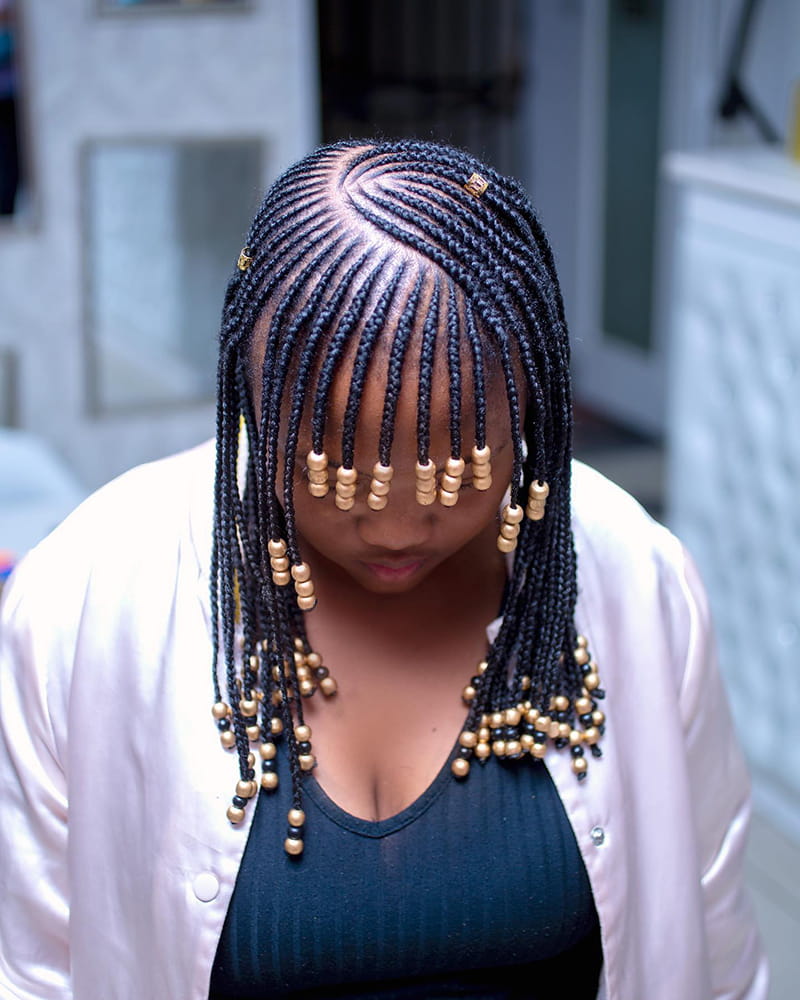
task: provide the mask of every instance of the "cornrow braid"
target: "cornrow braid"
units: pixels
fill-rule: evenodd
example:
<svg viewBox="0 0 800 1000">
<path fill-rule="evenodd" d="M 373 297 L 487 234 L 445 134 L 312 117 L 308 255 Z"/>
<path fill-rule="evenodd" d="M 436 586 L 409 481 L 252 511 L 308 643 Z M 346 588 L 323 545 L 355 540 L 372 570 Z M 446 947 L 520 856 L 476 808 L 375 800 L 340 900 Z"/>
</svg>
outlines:
<svg viewBox="0 0 800 1000">
<path fill-rule="evenodd" d="M 465 384 L 474 398 L 473 482 L 486 489 L 491 482 L 487 427 L 487 369 L 500 377 L 506 397 L 514 457 L 497 547 L 515 553 L 503 599 L 501 627 L 464 691 L 467 719 L 451 769 L 464 778 L 475 758 L 543 756 L 550 745 L 570 751 L 578 780 L 586 777 L 586 750 L 599 757 L 604 723 L 597 667 L 574 622 L 577 584 L 570 501 L 571 403 L 567 330 L 553 256 L 541 226 L 520 186 L 460 150 L 422 141 L 378 142 L 354 140 L 320 148 L 292 167 L 269 189 L 248 233 L 245 248 L 226 290 L 220 332 L 211 596 L 214 714 L 223 746 L 237 753 L 238 779 L 227 817 L 241 823 L 250 799 L 277 786 L 276 755 L 286 754 L 292 788 L 285 849 L 294 857 L 303 853 L 303 774 L 315 765 L 310 729 L 304 722 L 303 701 L 317 690 L 333 696 L 337 684 L 308 640 L 304 614 L 316 601 L 312 569 L 304 560 L 295 518 L 299 440 L 305 422 L 310 434 L 306 486 L 323 503 L 332 469 L 325 450 L 332 389 L 349 366 L 334 501 L 344 511 L 355 504 L 355 443 L 363 394 L 376 364 L 382 366 L 384 393 L 375 468 L 367 504 L 378 511 L 388 502 L 398 404 L 410 357 L 416 390 L 417 502 L 456 503 L 465 462 L 462 422 Z M 438 488 L 431 450 L 431 404 L 438 347 L 448 374 L 450 452 Z"/>
</svg>

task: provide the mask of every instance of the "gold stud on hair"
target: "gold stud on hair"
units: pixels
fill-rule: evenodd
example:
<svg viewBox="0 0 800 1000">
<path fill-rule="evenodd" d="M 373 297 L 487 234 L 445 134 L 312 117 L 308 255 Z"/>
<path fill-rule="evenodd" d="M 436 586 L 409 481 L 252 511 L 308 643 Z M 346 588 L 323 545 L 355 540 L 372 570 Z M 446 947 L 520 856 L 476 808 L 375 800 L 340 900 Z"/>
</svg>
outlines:
<svg viewBox="0 0 800 1000">
<path fill-rule="evenodd" d="M 547 498 L 549 494 L 549 486 L 546 482 L 539 480 L 534 480 L 529 487 L 529 492 L 528 501 L 526 509 L 526 516 L 530 519 L 536 521 L 542 520 L 545 514 L 545 507 Z"/>
<path fill-rule="evenodd" d="M 504 506 L 502 514 L 502 521 L 499 535 L 497 539 L 497 548 L 504 553 L 510 553 L 516 548 L 520 527 L 523 516 L 523 509 L 518 505 L 509 503 Z"/>
<path fill-rule="evenodd" d="M 488 445 L 484 445 L 481 449 L 476 444 L 472 449 L 471 456 L 473 476 L 472 484 L 474 488 L 480 491 L 485 491 L 491 488 L 492 483 L 491 470 L 491 451 Z"/>
<path fill-rule="evenodd" d="M 320 498 L 326 496 L 329 490 L 328 477 L 328 457 L 324 451 L 317 453 L 313 449 L 306 455 L 306 465 L 308 472 L 308 490 L 312 496 Z"/>
<path fill-rule="evenodd" d="M 377 511 L 383 509 L 387 504 L 391 481 L 393 477 L 393 467 L 377 462 L 373 468 L 373 476 L 370 486 L 370 491 L 367 498 L 367 503 L 370 509 Z"/>
<path fill-rule="evenodd" d="M 311 579 L 311 574 L 310 569 L 307 563 L 303 562 L 291 566 L 291 576 L 294 581 L 294 585 L 297 596 L 297 603 L 299 608 L 304 611 L 312 610 L 316 604 L 316 598 L 314 585 Z"/>
<path fill-rule="evenodd" d="M 434 503 L 437 494 L 436 479 L 436 466 L 429 457 L 425 463 L 416 462 L 415 468 L 416 484 L 416 500 L 419 505 L 429 505 Z"/>
<path fill-rule="evenodd" d="M 249 254 L 249 247 L 246 246 L 242 248 L 238 258 L 237 266 L 240 271 L 246 271 L 253 261 L 253 257 Z"/>
<path fill-rule="evenodd" d="M 467 192 L 477 198 L 483 195 L 487 189 L 489 185 L 488 181 L 478 173 L 472 173 L 463 186 Z"/>
<path fill-rule="evenodd" d="M 337 508 L 345 511 L 350 510 L 354 506 L 356 489 L 357 473 L 355 469 L 341 466 L 337 470 L 337 478 L 335 490 L 335 501 Z"/>
<path fill-rule="evenodd" d="M 457 503 L 462 482 L 462 478 L 465 466 L 464 459 L 449 457 L 446 462 L 445 471 L 441 477 L 439 493 L 439 501 L 443 506 L 452 507 Z"/>
<path fill-rule="evenodd" d="M 273 581 L 277 586 L 285 586 L 289 584 L 291 578 L 289 571 L 289 560 L 286 555 L 287 550 L 285 541 L 281 539 L 270 539 L 268 542 L 268 553 L 270 557 L 270 561 Z"/>
</svg>

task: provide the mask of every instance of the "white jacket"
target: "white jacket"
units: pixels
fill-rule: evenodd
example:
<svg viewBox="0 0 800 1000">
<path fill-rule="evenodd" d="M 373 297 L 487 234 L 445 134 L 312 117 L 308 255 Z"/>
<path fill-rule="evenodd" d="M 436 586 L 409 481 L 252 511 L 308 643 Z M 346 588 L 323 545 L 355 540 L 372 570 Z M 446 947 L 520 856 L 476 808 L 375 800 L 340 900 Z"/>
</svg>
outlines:
<svg viewBox="0 0 800 1000">
<path fill-rule="evenodd" d="M 24 1000 L 207 1000 L 211 966 L 249 828 L 230 826 L 224 815 L 236 777 L 236 762 L 221 750 L 211 715 L 208 579 L 214 447 L 210 444 L 132 471 L 96 493 L 22 562 L 6 589 L 0 633 L 0 998 Z M 566 755 L 551 750 L 546 760 L 567 811 L 588 871 L 601 924 L 604 962 L 600 996 L 609 1000 L 698 1000 L 767 997 L 767 969 L 740 877 L 748 817 L 748 782 L 714 660 L 705 600 L 694 569 L 676 539 L 650 519 L 631 498 L 590 469 L 575 463 L 574 518 L 579 564 L 578 628 L 589 636 L 607 693 L 604 758 L 591 762 L 588 780 L 578 785 Z"/>
</svg>

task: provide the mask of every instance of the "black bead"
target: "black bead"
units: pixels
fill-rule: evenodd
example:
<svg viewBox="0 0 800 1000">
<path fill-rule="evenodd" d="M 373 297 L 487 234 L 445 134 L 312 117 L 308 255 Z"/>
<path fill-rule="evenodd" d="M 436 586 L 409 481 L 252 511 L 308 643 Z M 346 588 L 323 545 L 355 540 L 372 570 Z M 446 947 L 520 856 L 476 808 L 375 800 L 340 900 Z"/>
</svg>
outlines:
<svg viewBox="0 0 800 1000">
<path fill-rule="evenodd" d="M 241 808 L 245 808 L 247 804 L 248 800 L 245 798 L 238 795 L 234 795 L 232 801 L 234 806 Z"/>
<path fill-rule="evenodd" d="M 578 773 L 577 777 L 578 781 L 582 781 L 586 779 L 587 775 L 587 771 L 582 771 Z"/>
<path fill-rule="evenodd" d="M 227 731 L 230 727 L 230 722 L 226 717 L 217 721 L 217 726 L 220 731 Z"/>
<path fill-rule="evenodd" d="M 572 755 L 576 757 L 580 757 L 584 755 L 584 750 L 582 746 L 576 745 L 571 748 Z"/>
<path fill-rule="evenodd" d="M 545 743 L 548 737 L 548 734 L 539 730 L 535 730 L 534 734 L 534 740 L 538 743 Z"/>
<path fill-rule="evenodd" d="M 270 760 L 262 760 L 261 764 L 261 768 L 263 772 L 273 772 L 276 768 L 276 762 L 274 758 Z"/>
<path fill-rule="evenodd" d="M 303 827 L 293 826 L 290 825 L 288 828 L 287 835 L 289 839 L 297 840 L 302 839 L 303 835 Z"/>
<path fill-rule="evenodd" d="M 591 746 L 591 752 L 594 757 L 598 758 L 602 757 L 602 749 L 596 743 Z"/>
<path fill-rule="evenodd" d="M 473 750 L 468 747 L 460 746 L 458 750 L 458 756 L 466 759 L 470 759 L 473 754 Z"/>
<path fill-rule="evenodd" d="M 245 773 L 246 780 L 254 780 L 256 775 L 255 769 L 249 767 Z"/>
<path fill-rule="evenodd" d="M 558 749 L 562 749 L 568 745 L 569 739 L 562 737 L 558 737 L 554 742 L 554 746 Z"/>
<path fill-rule="evenodd" d="M 477 689 L 482 683 L 482 677 L 479 675 L 474 675 L 470 680 L 470 684 L 472 687 Z"/>
<path fill-rule="evenodd" d="M 502 738 L 506 741 L 519 740 L 519 732 L 517 727 L 513 726 L 507 726 L 504 730 L 504 735 Z"/>
<path fill-rule="evenodd" d="M 315 677 L 319 680 L 325 679 L 329 675 L 329 671 L 327 667 L 322 665 L 316 668 L 315 668 L 313 672 Z"/>
<path fill-rule="evenodd" d="M 591 726 L 593 721 L 591 713 L 585 713 L 580 716 L 581 723 L 585 726 Z"/>
<path fill-rule="evenodd" d="M 493 741 L 498 740 L 504 740 L 505 736 L 505 727 L 501 728 L 495 728 L 491 730 L 491 736 Z"/>
<path fill-rule="evenodd" d="M 601 735 L 605 734 L 606 728 L 606 724 L 604 723 L 598 727 Z"/>
<path fill-rule="evenodd" d="M 312 749 L 311 747 L 311 743 L 307 741 L 302 741 L 297 743 L 297 749 L 299 754 L 310 754 Z"/>
<path fill-rule="evenodd" d="M 521 729 L 524 734 L 533 736 L 537 731 L 537 729 L 534 723 L 526 722 L 522 724 Z"/>
<path fill-rule="evenodd" d="M 596 688 L 592 693 L 592 695 L 595 699 L 602 700 L 606 698 L 606 692 L 601 688 Z"/>
</svg>

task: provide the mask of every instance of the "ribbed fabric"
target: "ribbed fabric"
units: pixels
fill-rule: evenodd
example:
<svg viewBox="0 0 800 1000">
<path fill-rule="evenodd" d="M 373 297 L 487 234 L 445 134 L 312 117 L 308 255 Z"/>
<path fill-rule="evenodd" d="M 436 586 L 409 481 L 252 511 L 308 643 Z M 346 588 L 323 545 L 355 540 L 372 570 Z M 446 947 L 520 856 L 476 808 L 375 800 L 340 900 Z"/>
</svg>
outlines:
<svg viewBox="0 0 800 1000">
<path fill-rule="evenodd" d="M 219 945 L 212 976 L 210 1000 L 253 1000 L 268 997 L 405 999 L 468 996 L 488 1000 L 548 997 L 567 989 L 572 1000 L 595 998 L 601 964 L 599 927 L 588 878 L 569 823 L 546 768 L 531 757 L 517 762 L 474 764 L 466 782 L 456 782 L 447 763 L 423 796 L 396 816 L 375 823 L 351 816 L 330 800 L 312 776 L 305 779 L 306 837 L 303 857 L 290 860 L 283 850 L 290 784 L 285 770 L 277 793 L 261 796 Z"/>
</svg>

